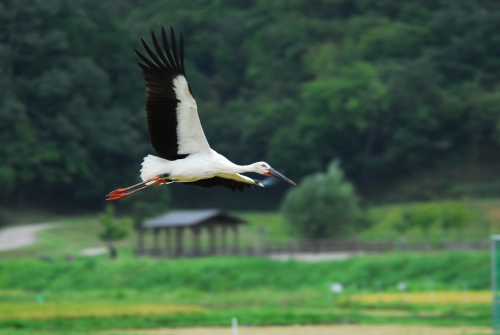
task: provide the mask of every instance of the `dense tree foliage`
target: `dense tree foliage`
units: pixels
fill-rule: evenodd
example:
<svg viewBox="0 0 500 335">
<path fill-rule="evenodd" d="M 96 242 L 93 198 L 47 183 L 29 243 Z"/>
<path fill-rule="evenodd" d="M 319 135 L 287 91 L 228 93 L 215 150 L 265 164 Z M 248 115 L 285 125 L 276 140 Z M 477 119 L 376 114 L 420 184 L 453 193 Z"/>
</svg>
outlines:
<svg viewBox="0 0 500 335">
<path fill-rule="evenodd" d="M 84 206 L 101 206 L 104 193 L 136 180 L 140 160 L 147 152 L 151 153 L 143 114 L 144 88 L 133 47 L 139 47 L 139 36 L 148 37 L 149 30 L 172 25 L 185 36 L 187 75 L 193 89 L 207 136 L 214 149 L 240 164 L 266 160 L 275 167 L 285 169 L 293 180 L 325 168 L 333 158 L 341 158 L 347 175 L 364 191 L 386 179 L 402 176 L 415 169 L 466 161 L 472 164 L 497 156 L 500 138 L 500 3 L 492 0 L 404 0 L 398 1 L 352 0 L 208 1 L 204 0 L 130 1 L 92 0 L 0 0 L 0 190 L 6 204 L 25 200 L 58 203 L 79 199 Z"/>
<path fill-rule="evenodd" d="M 296 188 L 287 193 L 281 210 L 289 226 L 290 232 L 296 236 L 308 238 L 335 238 L 349 236 L 363 228 L 366 222 L 363 218 L 363 214 L 359 206 L 357 197 L 351 184 L 344 179 L 344 174 L 340 168 L 339 161 L 330 164 L 326 173 L 317 173 L 308 177 Z"/>
<path fill-rule="evenodd" d="M 2 193 L 31 200 L 30 193 L 42 190 L 51 192 L 51 196 L 62 200 L 66 198 L 90 201 L 95 197 L 101 197 L 113 180 L 117 182 L 125 176 L 130 178 L 134 175 L 120 166 L 134 164 L 134 156 L 146 147 L 147 139 L 141 113 L 142 84 L 137 79 L 132 52 L 134 37 L 129 28 L 111 15 L 103 1 L 27 0 L 0 2 L 0 72 L 0 158 L 0 182 Z"/>
</svg>

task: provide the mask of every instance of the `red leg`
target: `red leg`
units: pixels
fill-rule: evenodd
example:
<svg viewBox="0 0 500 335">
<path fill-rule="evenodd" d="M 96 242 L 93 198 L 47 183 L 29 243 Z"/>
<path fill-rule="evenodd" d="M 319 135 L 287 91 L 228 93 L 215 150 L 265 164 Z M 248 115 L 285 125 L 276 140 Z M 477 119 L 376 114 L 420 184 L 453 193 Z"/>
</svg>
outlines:
<svg viewBox="0 0 500 335">
<path fill-rule="evenodd" d="M 165 179 L 160 179 L 160 175 L 159 175 L 150 179 L 129 187 L 121 189 L 118 189 L 111 192 L 106 196 L 106 200 L 115 200 L 120 199 L 132 194 L 150 187 L 155 185 L 159 185 L 167 182 L 166 181 Z M 155 182 L 127 193 L 124 192 L 131 189 L 135 187 L 145 184 L 151 182 Z"/>
<path fill-rule="evenodd" d="M 107 196 L 110 196 L 116 194 L 122 193 L 126 191 L 136 187 L 147 183 L 153 181 L 157 180 L 161 177 L 159 175 L 150 179 L 134 185 L 126 188 L 118 189 L 115 190 L 109 193 Z"/>
</svg>

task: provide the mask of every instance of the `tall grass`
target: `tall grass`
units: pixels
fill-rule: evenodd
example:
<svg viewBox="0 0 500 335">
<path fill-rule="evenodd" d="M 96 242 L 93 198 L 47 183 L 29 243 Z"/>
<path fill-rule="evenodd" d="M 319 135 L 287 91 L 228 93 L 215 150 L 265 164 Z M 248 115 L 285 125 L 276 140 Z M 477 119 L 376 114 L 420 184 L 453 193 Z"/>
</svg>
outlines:
<svg viewBox="0 0 500 335">
<path fill-rule="evenodd" d="M 358 302 L 372 304 L 382 304 L 400 302 L 410 305 L 420 304 L 433 305 L 448 305 L 455 304 L 465 305 L 482 304 L 486 305 L 491 303 L 492 299 L 492 291 L 475 291 L 471 292 L 467 291 L 430 291 L 428 292 L 412 292 L 408 293 L 404 292 L 376 293 L 364 294 L 349 296 L 348 299 L 352 302 Z"/>
<path fill-rule="evenodd" d="M 490 289 L 490 265 L 489 254 L 485 252 L 452 252 L 435 254 L 399 254 L 353 258 L 347 260 L 316 263 L 308 263 L 292 261 L 279 262 L 258 258 L 228 257 L 174 260 L 159 260 L 146 258 L 109 260 L 105 258 L 91 259 L 78 259 L 73 262 L 58 261 L 46 262 L 34 259 L 21 259 L 0 261 L 0 289 L 15 289 L 35 291 L 75 291 L 118 288 L 142 290 L 151 289 L 173 290 L 186 289 L 210 292 L 233 291 L 266 287 L 273 290 L 294 290 L 306 287 L 324 290 L 331 282 L 341 282 L 348 290 L 364 288 L 365 291 L 384 290 L 396 290 L 396 284 L 401 281 L 405 281 L 411 291 L 427 290 L 430 280 L 435 289 L 461 289 L 463 281 L 467 281 L 470 290 Z"/>
<path fill-rule="evenodd" d="M 104 302 L 55 302 L 37 303 L 22 302 L 16 303 L 0 304 L 0 320 L 20 319 L 39 320 L 62 318 L 72 319 L 90 317 L 117 317 L 157 315 L 173 315 L 185 313 L 198 313 L 207 312 L 201 307 L 197 306 L 142 303 Z"/>
<path fill-rule="evenodd" d="M 240 324 L 257 326 L 270 325 L 323 324 L 346 323 L 369 324 L 420 324 L 448 326 L 487 326 L 491 324 L 491 314 L 479 313 L 474 314 L 451 310 L 445 313 L 439 312 L 425 315 L 416 313 L 370 313 L 354 310 L 345 311 L 325 310 L 302 310 L 283 308 L 237 308 L 230 310 L 212 310 L 206 313 L 184 313 L 173 315 L 169 314 L 161 315 L 156 314 L 119 317 L 95 317 L 39 319 L 22 319 L 0 320 L 0 330 L 2 334 L 10 329 L 20 329 L 31 330 L 33 335 L 40 331 L 47 330 L 67 331 L 119 329 L 200 326 L 227 326 L 232 317 L 237 317 Z"/>
</svg>

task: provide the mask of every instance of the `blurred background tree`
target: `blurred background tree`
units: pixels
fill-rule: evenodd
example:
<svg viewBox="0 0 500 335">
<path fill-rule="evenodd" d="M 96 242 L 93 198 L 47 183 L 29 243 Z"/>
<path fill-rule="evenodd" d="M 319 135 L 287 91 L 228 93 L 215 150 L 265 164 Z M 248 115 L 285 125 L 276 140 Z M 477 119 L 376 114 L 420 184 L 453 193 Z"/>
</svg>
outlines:
<svg viewBox="0 0 500 335">
<path fill-rule="evenodd" d="M 319 173 L 306 177 L 302 183 L 287 194 L 282 206 L 282 212 L 291 232 L 298 236 L 309 238 L 320 238 L 343 237 L 348 236 L 361 229 L 362 217 L 363 213 L 358 204 L 358 200 L 352 185 L 344 179 L 344 174 L 340 168 L 338 160 L 330 164 L 326 173 Z"/>
<path fill-rule="evenodd" d="M 131 219 L 127 217 L 121 219 L 115 218 L 113 206 L 108 204 L 106 207 L 106 212 L 99 215 L 102 230 L 99 233 L 99 238 L 104 241 L 105 241 L 108 246 L 109 252 L 109 256 L 112 260 L 117 257 L 117 252 L 114 243 L 127 237 L 132 223 Z"/>
</svg>

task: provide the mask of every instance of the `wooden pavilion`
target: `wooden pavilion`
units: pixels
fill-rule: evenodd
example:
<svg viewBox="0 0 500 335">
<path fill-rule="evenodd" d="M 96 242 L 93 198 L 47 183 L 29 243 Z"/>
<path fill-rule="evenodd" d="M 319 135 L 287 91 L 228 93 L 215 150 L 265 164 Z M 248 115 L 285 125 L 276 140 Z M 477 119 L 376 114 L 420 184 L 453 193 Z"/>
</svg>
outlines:
<svg viewBox="0 0 500 335">
<path fill-rule="evenodd" d="M 136 251 L 136 255 L 148 255 L 160 257 L 195 257 L 225 254 L 238 254 L 239 250 L 239 234 L 238 229 L 240 224 L 247 224 L 245 220 L 228 214 L 218 209 L 206 209 L 202 210 L 173 211 L 144 222 L 138 232 L 138 243 Z M 145 233 L 152 230 L 152 247 L 145 246 Z M 191 231 L 192 241 L 189 246 L 184 246 L 184 242 L 183 237 L 187 231 Z M 201 243 L 201 237 L 204 229 L 208 232 L 208 243 Z M 233 242 L 229 245 L 227 239 L 227 231 L 232 230 Z M 164 232 L 164 241 L 163 246 L 160 246 L 160 232 Z M 175 246 L 174 246 L 171 235 L 175 235 Z M 218 230 L 221 234 L 216 234 Z M 220 244 L 217 242 L 220 238 Z"/>
</svg>

